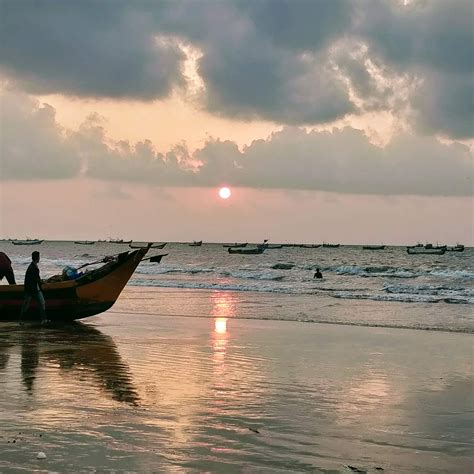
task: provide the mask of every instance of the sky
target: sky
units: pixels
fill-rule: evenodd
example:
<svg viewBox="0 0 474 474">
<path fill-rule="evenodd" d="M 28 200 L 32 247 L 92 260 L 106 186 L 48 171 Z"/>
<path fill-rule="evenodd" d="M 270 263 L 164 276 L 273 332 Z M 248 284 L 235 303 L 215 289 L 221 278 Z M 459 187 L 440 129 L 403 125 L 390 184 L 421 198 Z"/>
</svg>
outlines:
<svg viewBox="0 0 474 474">
<path fill-rule="evenodd" d="M 93 239 L 112 237 L 148 241 L 240 241 L 369 243 L 406 244 L 422 241 L 474 244 L 473 200 L 474 70 L 474 3 L 470 0 L 178 0 L 174 1 L 126 0 L 0 0 L 0 238 Z M 218 188 L 226 184 L 233 193 L 227 201 L 218 198 Z"/>
</svg>

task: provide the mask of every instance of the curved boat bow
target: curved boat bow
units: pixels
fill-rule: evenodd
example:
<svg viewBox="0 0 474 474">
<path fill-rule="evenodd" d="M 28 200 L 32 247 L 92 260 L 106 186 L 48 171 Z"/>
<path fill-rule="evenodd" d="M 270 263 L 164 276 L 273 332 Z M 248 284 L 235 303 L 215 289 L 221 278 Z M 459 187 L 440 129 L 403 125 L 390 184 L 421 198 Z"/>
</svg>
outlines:
<svg viewBox="0 0 474 474">
<path fill-rule="evenodd" d="M 42 290 L 46 304 L 46 314 L 48 319 L 58 322 L 70 321 L 96 315 L 109 309 L 116 301 L 137 267 L 148 251 L 152 244 L 134 251 L 123 252 L 101 267 L 85 273 L 75 280 L 53 281 L 43 283 Z M 0 320 L 18 320 L 24 296 L 24 285 L 0 285 Z M 39 319 L 39 311 L 34 300 L 25 318 L 30 319 Z"/>
</svg>

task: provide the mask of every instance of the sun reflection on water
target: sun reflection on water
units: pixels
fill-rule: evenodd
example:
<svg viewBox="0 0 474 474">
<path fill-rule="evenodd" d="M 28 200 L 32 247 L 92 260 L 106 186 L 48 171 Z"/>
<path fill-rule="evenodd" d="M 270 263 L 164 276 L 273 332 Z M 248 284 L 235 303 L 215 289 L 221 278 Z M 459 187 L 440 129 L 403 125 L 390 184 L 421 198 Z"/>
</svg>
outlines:
<svg viewBox="0 0 474 474">
<path fill-rule="evenodd" d="M 221 334 L 225 334 L 227 331 L 227 318 L 216 318 L 215 321 L 215 332 Z"/>
<path fill-rule="evenodd" d="M 212 295 L 212 306 L 211 313 L 214 318 L 214 329 L 212 338 L 213 358 L 217 371 L 221 376 L 225 370 L 225 360 L 229 335 L 227 323 L 229 318 L 233 316 L 235 312 L 235 309 L 232 295 L 226 292 L 217 292 Z"/>
</svg>

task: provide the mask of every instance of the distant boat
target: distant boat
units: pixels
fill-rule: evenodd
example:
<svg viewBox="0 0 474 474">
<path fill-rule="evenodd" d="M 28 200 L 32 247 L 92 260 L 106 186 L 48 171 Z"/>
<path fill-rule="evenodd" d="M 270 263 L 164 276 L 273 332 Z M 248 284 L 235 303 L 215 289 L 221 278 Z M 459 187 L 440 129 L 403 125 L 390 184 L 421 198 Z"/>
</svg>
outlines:
<svg viewBox="0 0 474 474">
<path fill-rule="evenodd" d="M 194 241 L 194 242 L 189 244 L 189 246 L 196 247 L 198 246 L 202 246 L 202 240 L 200 241 Z"/>
<path fill-rule="evenodd" d="M 419 241 L 416 245 L 408 246 L 406 247 L 409 248 L 422 248 L 425 246 L 421 243 Z"/>
<path fill-rule="evenodd" d="M 424 245 L 425 250 L 426 249 L 432 249 L 439 250 L 443 249 L 446 250 L 447 248 L 447 246 L 446 245 L 440 246 L 437 245 L 435 246 L 432 245 L 434 244 L 428 243 Z"/>
<path fill-rule="evenodd" d="M 449 247 L 445 250 L 449 251 L 454 252 L 463 252 L 465 250 L 465 246 L 461 244 L 455 244 L 457 245 L 453 247 Z"/>
<path fill-rule="evenodd" d="M 266 249 L 279 249 L 283 248 L 283 245 L 277 244 L 260 244 L 259 247 L 264 247 Z"/>
<path fill-rule="evenodd" d="M 83 245 L 91 245 L 95 244 L 95 241 L 89 241 L 85 240 L 87 241 L 74 241 L 74 244 Z"/>
<path fill-rule="evenodd" d="M 324 248 L 339 248 L 340 246 L 340 244 L 335 244 L 323 243 L 322 246 Z"/>
<path fill-rule="evenodd" d="M 247 246 L 249 244 L 247 243 L 237 243 L 233 244 L 223 244 L 223 247 L 226 248 L 243 248 Z"/>
<path fill-rule="evenodd" d="M 109 239 L 108 243 L 123 244 L 131 244 L 132 242 L 132 240 L 129 240 L 125 241 L 122 239 Z"/>
<path fill-rule="evenodd" d="M 135 249 L 146 248 L 147 246 L 151 246 L 148 248 L 157 249 L 162 249 L 168 244 L 166 243 L 161 243 L 157 244 L 153 243 L 150 243 L 146 245 L 139 245 L 131 243 L 129 245 L 130 248 Z"/>
<path fill-rule="evenodd" d="M 385 249 L 385 245 L 366 245 L 362 247 L 364 248 L 362 249 L 367 250 L 383 250 Z"/>
<path fill-rule="evenodd" d="M 32 239 L 29 239 L 25 240 L 13 240 L 10 242 L 14 245 L 37 245 L 41 244 L 44 240 Z"/>
<path fill-rule="evenodd" d="M 303 248 L 317 248 L 321 247 L 322 244 L 299 244 L 298 247 Z"/>
<path fill-rule="evenodd" d="M 239 254 L 252 255 L 261 254 L 266 250 L 265 245 L 264 247 L 263 245 L 255 248 L 228 248 L 228 253 L 231 254 Z"/>
<path fill-rule="evenodd" d="M 415 247 L 417 248 L 411 247 L 407 247 L 407 253 L 411 255 L 442 255 L 446 252 L 446 248 L 433 248 Z"/>
</svg>

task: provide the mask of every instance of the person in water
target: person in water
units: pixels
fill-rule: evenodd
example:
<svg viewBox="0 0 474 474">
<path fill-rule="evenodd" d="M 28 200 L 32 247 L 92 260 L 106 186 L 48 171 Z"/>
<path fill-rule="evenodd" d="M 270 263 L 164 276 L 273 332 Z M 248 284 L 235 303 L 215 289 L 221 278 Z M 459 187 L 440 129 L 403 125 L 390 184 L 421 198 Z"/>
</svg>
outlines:
<svg viewBox="0 0 474 474">
<path fill-rule="evenodd" d="M 317 268 L 313 278 L 320 279 L 322 279 L 323 278 L 322 273 L 321 273 L 319 268 Z"/>
<path fill-rule="evenodd" d="M 32 254 L 32 260 L 26 272 L 24 282 L 24 289 L 25 293 L 20 315 L 20 324 L 22 324 L 24 315 L 28 310 L 33 298 L 37 301 L 40 312 L 41 320 L 41 324 L 48 322 L 46 318 L 45 301 L 41 289 L 41 285 L 42 283 L 38 266 L 40 259 L 40 255 L 38 251 L 34 251 Z"/>
<path fill-rule="evenodd" d="M 13 269 L 12 267 L 10 258 L 3 252 L 0 252 L 0 281 L 5 277 L 7 278 L 6 279 L 10 285 L 15 285 L 16 283 Z"/>
</svg>

